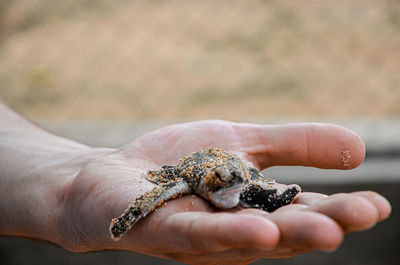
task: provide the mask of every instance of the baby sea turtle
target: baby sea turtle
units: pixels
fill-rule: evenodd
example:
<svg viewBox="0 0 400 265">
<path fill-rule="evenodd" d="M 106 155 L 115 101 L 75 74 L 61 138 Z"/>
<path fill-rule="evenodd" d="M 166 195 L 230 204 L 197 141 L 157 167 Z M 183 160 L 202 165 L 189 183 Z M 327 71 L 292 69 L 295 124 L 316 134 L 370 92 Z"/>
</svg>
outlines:
<svg viewBox="0 0 400 265">
<path fill-rule="evenodd" d="M 146 179 L 157 184 L 153 189 L 136 198 L 120 217 L 113 219 L 110 226 L 111 236 L 115 241 L 132 228 L 134 224 L 168 200 L 185 195 L 194 194 L 200 196 L 220 209 L 228 209 L 237 206 L 245 208 L 256 208 L 271 212 L 278 208 L 291 203 L 302 190 L 297 184 L 288 185 L 278 184 L 274 180 L 261 175 L 256 168 L 246 166 L 240 158 L 219 148 L 211 147 L 190 154 L 180 160 L 176 166 L 163 166 L 160 170 L 150 171 L 146 174 Z"/>
</svg>

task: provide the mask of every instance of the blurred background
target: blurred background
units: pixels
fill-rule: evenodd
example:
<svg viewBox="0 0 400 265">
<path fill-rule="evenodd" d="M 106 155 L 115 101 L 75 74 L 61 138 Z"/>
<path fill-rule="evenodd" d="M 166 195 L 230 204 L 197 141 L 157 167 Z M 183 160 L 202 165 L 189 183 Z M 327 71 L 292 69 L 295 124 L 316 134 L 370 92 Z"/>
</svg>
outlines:
<svg viewBox="0 0 400 265">
<path fill-rule="evenodd" d="M 226 119 L 240 122 L 281 123 L 304 121 L 332 122 L 349 127 L 361 135 L 366 142 L 367 156 L 365 163 L 357 169 L 346 172 L 293 167 L 278 167 L 266 170 L 265 174 L 279 176 L 279 181 L 300 183 L 306 190 L 330 193 L 369 189 L 377 191 L 386 196 L 394 206 L 391 218 L 368 231 L 350 235 L 336 252 L 328 254 L 316 252 L 287 260 L 273 261 L 278 264 L 396 264 L 400 259 L 400 255 L 396 247 L 399 236 L 400 176 L 400 0 L 306 1 L 240 0 L 141 0 L 75 0 L 63 1 L 41 0 L 0 0 L 0 100 L 40 125 L 55 133 L 95 146 L 117 147 L 151 130 L 167 124 L 198 119 Z M 51 245 L 22 239 L 0 238 L 0 264 L 85 264 L 89 262 L 100 264 L 175 264 L 168 261 L 132 253 L 112 252 L 73 254 Z M 272 261 L 262 260 L 255 264 L 270 264 Z"/>
</svg>

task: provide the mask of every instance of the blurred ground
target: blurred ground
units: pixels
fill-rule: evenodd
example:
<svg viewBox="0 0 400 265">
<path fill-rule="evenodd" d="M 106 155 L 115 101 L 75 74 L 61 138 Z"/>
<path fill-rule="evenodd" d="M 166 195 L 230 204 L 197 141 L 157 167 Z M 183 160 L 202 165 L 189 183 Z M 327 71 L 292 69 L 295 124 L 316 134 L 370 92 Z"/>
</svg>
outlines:
<svg viewBox="0 0 400 265">
<path fill-rule="evenodd" d="M 78 0 L 68 1 L 36 0 L 1 0 L 0 11 L 0 98 L 29 117 L 62 120 L 87 119 L 172 120 L 214 118 L 238 120 L 261 119 L 293 116 L 305 119 L 316 116 L 333 118 L 394 116 L 400 114 L 400 2 L 396 0 L 375 1 L 371 0 L 336 1 L 328 3 L 319 1 L 272 1 L 266 0 L 246 1 L 242 0 L 204 1 L 171 0 L 157 1 L 108 1 Z"/>
</svg>

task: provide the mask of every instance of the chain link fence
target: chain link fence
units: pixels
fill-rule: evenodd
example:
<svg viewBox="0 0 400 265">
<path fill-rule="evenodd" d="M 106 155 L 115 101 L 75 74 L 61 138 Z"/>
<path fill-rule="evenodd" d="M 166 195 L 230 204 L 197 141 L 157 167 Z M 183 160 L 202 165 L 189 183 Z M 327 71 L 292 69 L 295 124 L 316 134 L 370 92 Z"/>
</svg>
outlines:
<svg viewBox="0 0 400 265">
<path fill-rule="evenodd" d="M 0 0 L 0 98 L 14 108 L 33 119 L 68 120 L 163 120 L 170 121 L 211 118 L 246 120 L 292 117 L 303 119 L 322 117 L 333 119 L 361 117 L 378 119 L 400 115 L 400 0 L 281 1 L 263 0 L 251 1 L 233 0 L 211 1 L 170 0 L 158 1 L 105 1 L 79 0 L 63 1 L 41 0 Z"/>
</svg>

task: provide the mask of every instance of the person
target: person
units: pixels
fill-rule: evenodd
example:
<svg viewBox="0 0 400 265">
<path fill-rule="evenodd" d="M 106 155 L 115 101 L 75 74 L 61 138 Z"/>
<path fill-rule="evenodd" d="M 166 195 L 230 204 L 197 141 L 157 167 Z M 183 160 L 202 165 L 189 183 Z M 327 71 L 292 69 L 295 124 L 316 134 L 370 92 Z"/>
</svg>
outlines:
<svg viewBox="0 0 400 265">
<path fill-rule="evenodd" d="M 134 198 L 152 188 L 153 184 L 143 178 L 143 174 L 150 169 L 157 169 L 163 165 L 174 164 L 186 154 L 210 146 L 219 147 L 236 154 L 250 165 L 262 169 L 277 165 L 294 165 L 309 166 L 327 169 L 349 169 L 357 167 L 364 159 L 365 152 L 364 143 L 354 132 L 336 125 L 309 123 L 302 123 L 278 126 L 237 123 L 218 120 L 197 121 L 168 126 L 149 133 L 118 149 L 91 147 L 44 131 L 4 105 L 0 105 L 0 177 L 0 235 L 27 237 L 52 242 L 72 252 L 85 252 L 109 249 L 131 251 L 193 264 L 212 264 L 216 263 L 245 264 L 261 258 L 285 258 L 316 250 L 333 251 L 340 245 L 346 233 L 365 230 L 388 217 L 391 211 L 389 202 L 377 193 L 370 191 L 337 194 L 329 196 L 320 193 L 302 192 L 294 203 L 269 213 L 256 209 L 234 209 L 226 211 L 217 210 L 196 196 L 187 196 L 170 201 L 142 220 L 118 242 L 112 240 L 109 233 L 110 220 L 121 214 Z"/>
</svg>

